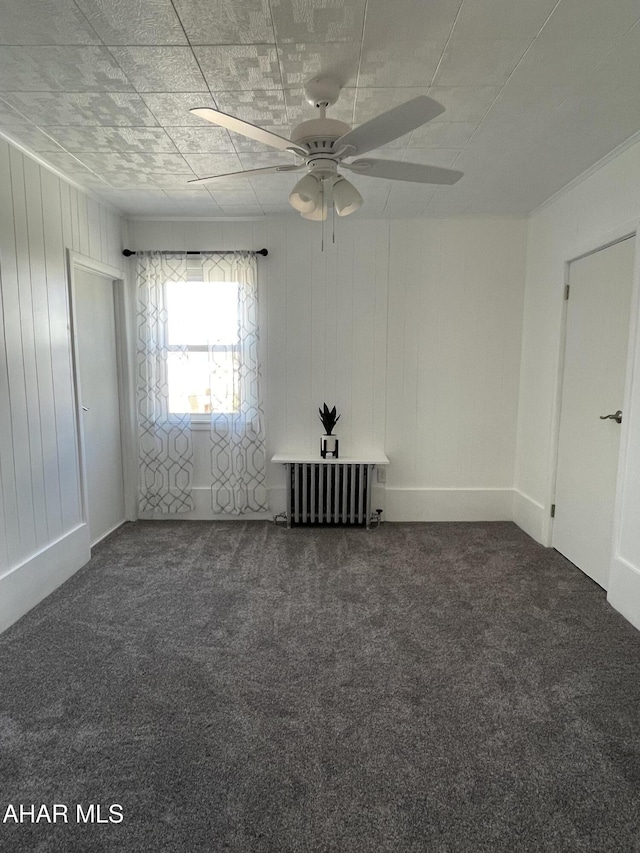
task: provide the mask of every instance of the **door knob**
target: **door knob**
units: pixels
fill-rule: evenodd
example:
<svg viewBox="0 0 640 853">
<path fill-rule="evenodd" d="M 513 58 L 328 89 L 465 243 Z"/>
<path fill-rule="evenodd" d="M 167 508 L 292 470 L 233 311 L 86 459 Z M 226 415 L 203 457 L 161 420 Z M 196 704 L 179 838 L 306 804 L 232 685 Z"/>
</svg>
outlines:
<svg viewBox="0 0 640 853">
<path fill-rule="evenodd" d="M 602 416 L 600 416 L 600 419 L 610 419 L 615 420 L 619 425 L 622 421 L 622 412 L 623 411 L 619 410 L 614 413 Z"/>
</svg>

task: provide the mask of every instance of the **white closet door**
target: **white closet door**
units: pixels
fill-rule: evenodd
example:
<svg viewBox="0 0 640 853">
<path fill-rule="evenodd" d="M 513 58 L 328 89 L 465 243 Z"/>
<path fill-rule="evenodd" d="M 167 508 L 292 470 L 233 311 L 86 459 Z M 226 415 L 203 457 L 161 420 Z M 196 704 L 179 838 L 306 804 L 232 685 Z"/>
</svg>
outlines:
<svg viewBox="0 0 640 853">
<path fill-rule="evenodd" d="M 607 590 L 611 556 L 613 519 L 621 426 L 614 418 L 600 419 L 622 410 L 626 370 L 635 240 L 628 239 L 572 263 L 570 267 L 570 288 L 567 312 L 565 360 L 563 378 L 555 501 L 556 505 L 552 545 L 601 586 Z"/>
<path fill-rule="evenodd" d="M 87 500 L 91 543 L 94 544 L 125 520 L 125 510 L 123 476 L 115 318 L 114 284 L 110 279 L 78 268 L 75 275 L 75 329 L 78 346 L 77 367 L 79 376 L 86 471 Z"/>
</svg>

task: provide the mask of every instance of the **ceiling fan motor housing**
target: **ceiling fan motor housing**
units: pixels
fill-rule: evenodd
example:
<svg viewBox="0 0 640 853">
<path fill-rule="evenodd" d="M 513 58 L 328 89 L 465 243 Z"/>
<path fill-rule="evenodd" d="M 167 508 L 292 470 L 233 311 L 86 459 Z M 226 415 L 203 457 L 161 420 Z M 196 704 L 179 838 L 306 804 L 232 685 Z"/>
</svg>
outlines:
<svg viewBox="0 0 640 853">
<path fill-rule="evenodd" d="M 296 145 L 308 151 L 309 155 L 326 154 L 331 155 L 333 151 L 333 145 L 335 141 L 351 130 L 349 125 L 338 120 L 327 118 L 319 118 L 303 122 L 294 129 L 291 139 Z"/>
</svg>

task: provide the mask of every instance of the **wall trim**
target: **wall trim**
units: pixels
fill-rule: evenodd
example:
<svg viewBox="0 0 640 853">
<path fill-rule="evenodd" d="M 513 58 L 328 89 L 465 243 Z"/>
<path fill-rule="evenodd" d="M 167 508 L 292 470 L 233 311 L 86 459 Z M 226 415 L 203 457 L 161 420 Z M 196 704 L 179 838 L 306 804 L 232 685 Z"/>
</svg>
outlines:
<svg viewBox="0 0 640 853">
<path fill-rule="evenodd" d="M 82 523 L 7 572 L 0 577 L 0 633 L 4 631 L 59 587 L 89 561 L 91 554 L 89 540 L 89 529 L 87 523 Z"/>
<path fill-rule="evenodd" d="M 612 560 L 607 598 L 609 604 L 635 627 L 640 630 L 640 569 L 618 555 Z"/>
<path fill-rule="evenodd" d="M 513 521 L 526 533 L 542 545 L 549 546 L 549 526 L 547 522 L 547 511 L 543 505 L 517 489 L 513 489 Z"/>
<path fill-rule="evenodd" d="M 391 522 L 448 521 L 513 521 L 513 488 L 441 488 L 396 488 L 387 486 L 385 490 L 386 505 L 384 519 Z"/>
</svg>

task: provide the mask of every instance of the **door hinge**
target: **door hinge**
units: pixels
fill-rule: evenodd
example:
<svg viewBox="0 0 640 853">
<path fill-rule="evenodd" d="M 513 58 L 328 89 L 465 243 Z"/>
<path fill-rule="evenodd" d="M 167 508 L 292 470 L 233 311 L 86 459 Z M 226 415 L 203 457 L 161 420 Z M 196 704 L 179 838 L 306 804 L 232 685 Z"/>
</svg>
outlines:
<svg viewBox="0 0 640 853">
<path fill-rule="evenodd" d="M 570 287 L 569 283 L 565 285 L 564 295 L 564 299 L 567 300 L 569 299 Z"/>
<path fill-rule="evenodd" d="M 555 516 L 556 509 L 556 505 L 554 504 L 552 504 L 550 514 L 553 519 Z"/>
</svg>

